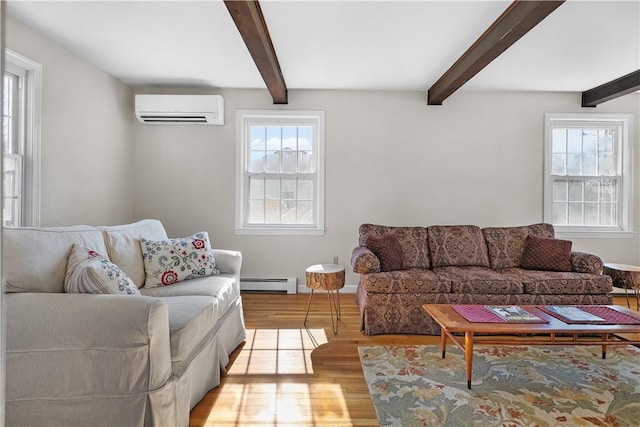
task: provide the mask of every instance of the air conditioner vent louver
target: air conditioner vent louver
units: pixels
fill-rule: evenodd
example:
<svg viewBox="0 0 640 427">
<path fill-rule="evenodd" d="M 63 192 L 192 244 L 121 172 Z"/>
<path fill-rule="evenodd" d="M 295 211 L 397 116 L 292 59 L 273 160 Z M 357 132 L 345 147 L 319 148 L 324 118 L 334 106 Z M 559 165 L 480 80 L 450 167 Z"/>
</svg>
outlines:
<svg viewBox="0 0 640 427">
<path fill-rule="evenodd" d="M 224 124 L 224 101 L 221 95 L 175 95 L 137 94 L 135 97 L 135 108 L 136 116 L 140 122 L 147 124 L 193 124 L 220 125 Z"/>
</svg>

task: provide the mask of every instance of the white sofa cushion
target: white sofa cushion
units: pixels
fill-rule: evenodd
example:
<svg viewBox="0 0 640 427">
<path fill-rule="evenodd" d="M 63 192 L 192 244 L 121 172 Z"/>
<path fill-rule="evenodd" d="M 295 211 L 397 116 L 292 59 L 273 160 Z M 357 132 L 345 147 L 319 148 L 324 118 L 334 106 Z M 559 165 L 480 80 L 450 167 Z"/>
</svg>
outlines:
<svg viewBox="0 0 640 427">
<path fill-rule="evenodd" d="M 67 293 L 86 293 L 109 294 L 140 295 L 140 291 L 133 282 L 120 268 L 110 261 L 104 256 L 95 251 L 86 248 L 78 244 L 74 244 L 67 265 L 67 270 L 64 283 L 64 288 Z"/>
<path fill-rule="evenodd" d="M 216 275 L 185 281 L 169 286 L 150 288 L 144 288 L 140 289 L 142 295 L 165 298 L 165 297 L 190 296 L 207 296 L 214 297 L 218 301 L 217 310 L 218 317 L 222 317 L 226 311 L 233 302 L 240 294 L 239 284 L 235 275 L 223 274 Z"/>
<path fill-rule="evenodd" d="M 211 333 L 218 319 L 217 310 L 218 301 L 214 298 L 203 296 L 179 296 L 167 298 L 160 298 L 167 306 L 169 315 L 168 317 L 169 323 L 172 370 L 178 377 L 182 373 L 180 367 L 184 368 L 184 362 L 189 362 L 207 335 Z"/>
<path fill-rule="evenodd" d="M 95 227 L 80 225 L 82 226 L 29 228 L 4 228 L 3 233 L 3 270 L 7 292 L 46 292 L 63 293 L 67 262 L 74 243 L 78 243 L 90 249 L 103 254 L 107 253 L 102 231 Z"/>
<path fill-rule="evenodd" d="M 145 273 L 140 244 L 140 238 L 143 237 L 154 240 L 162 240 L 167 239 L 167 234 L 161 222 L 154 219 L 146 219 L 130 224 L 106 227 L 99 228 L 104 231 L 104 237 L 108 251 L 107 255 L 112 262 L 117 265 L 131 278 L 138 288 L 143 287 L 145 280 Z"/>
</svg>

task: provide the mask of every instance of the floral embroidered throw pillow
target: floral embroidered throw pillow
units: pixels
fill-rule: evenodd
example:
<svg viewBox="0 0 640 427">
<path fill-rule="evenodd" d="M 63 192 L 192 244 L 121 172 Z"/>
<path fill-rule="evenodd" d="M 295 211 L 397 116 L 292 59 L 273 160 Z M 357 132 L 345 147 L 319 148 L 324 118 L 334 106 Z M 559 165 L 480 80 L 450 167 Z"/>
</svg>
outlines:
<svg viewBox="0 0 640 427">
<path fill-rule="evenodd" d="M 140 291 L 129 277 L 117 266 L 104 256 L 95 251 L 82 246 L 78 244 L 74 244 L 70 255 L 67 262 L 67 268 L 64 283 L 64 288 L 67 293 L 119 294 L 131 295 L 140 295 Z"/>
<path fill-rule="evenodd" d="M 201 232 L 189 237 L 172 239 L 160 241 L 152 241 L 141 237 L 140 241 L 144 264 L 146 278 L 144 288 L 150 288 L 170 285 L 182 281 L 212 275 L 220 273 L 215 267 L 215 261 L 207 232 Z"/>
</svg>

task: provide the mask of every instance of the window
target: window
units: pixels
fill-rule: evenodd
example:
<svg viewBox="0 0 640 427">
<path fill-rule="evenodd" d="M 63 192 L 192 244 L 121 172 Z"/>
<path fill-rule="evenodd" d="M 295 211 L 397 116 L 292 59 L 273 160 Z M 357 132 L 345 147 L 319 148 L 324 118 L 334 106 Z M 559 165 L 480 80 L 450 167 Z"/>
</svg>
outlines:
<svg viewBox="0 0 640 427">
<path fill-rule="evenodd" d="M 2 127 L 3 168 L 2 179 L 3 191 L 2 210 L 3 226 L 12 227 L 26 225 L 39 226 L 40 206 L 40 157 L 39 122 L 41 79 L 41 66 L 34 62 L 8 49 L 5 53 L 5 70 L 3 76 Z"/>
<path fill-rule="evenodd" d="M 323 208 L 324 188 L 324 112 L 316 111 L 237 111 L 238 148 L 236 226 L 236 234 L 324 234 Z"/>
<path fill-rule="evenodd" d="M 559 233 L 570 233 L 613 232 L 618 238 L 621 232 L 628 232 L 632 230 L 631 217 L 632 202 L 631 173 L 632 148 L 630 135 L 632 123 L 632 114 L 545 114 L 545 221 L 552 223 Z"/>
</svg>

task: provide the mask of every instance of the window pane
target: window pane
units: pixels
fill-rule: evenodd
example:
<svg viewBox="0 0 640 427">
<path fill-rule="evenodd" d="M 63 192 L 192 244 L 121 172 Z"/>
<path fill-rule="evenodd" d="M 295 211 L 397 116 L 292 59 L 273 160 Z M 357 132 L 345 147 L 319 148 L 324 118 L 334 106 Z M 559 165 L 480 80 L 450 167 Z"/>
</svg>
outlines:
<svg viewBox="0 0 640 427">
<path fill-rule="evenodd" d="M 281 164 L 281 151 L 273 151 L 267 153 L 266 160 L 266 172 L 273 173 L 279 173 Z"/>
<path fill-rule="evenodd" d="M 601 181 L 600 196 L 600 201 L 605 202 L 617 202 L 617 180 L 605 179 Z"/>
<path fill-rule="evenodd" d="M 263 200 L 250 200 L 249 203 L 249 209 L 248 222 L 252 224 L 263 224 L 265 218 L 264 214 L 265 206 Z"/>
<path fill-rule="evenodd" d="M 598 175 L 612 176 L 616 174 L 616 170 L 614 162 L 614 158 L 612 154 L 605 153 L 603 154 L 599 154 L 598 158 L 599 168 Z"/>
<path fill-rule="evenodd" d="M 274 224 L 279 224 L 281 219 L 281 204 L 280 200 L 266 200 L 265 203 L 266 208 L 265 217 L 265 223 Z"/>
<path fill-rule="evenodd" d="M 582 143 L 582 129 L 567 129 L 567 153 L 581 153 L 582 149 L 581 147 Z"/>
<path fill-rule="evenodd" d="M 258 177 L 253 177 L 253 176 L 249 178 L 249 199 L 264 199 L 264 178 Z"/>
<path fill-rule="evenodd" d="M 592 176 L 597 174 L 596 153 L 586 153 L 583 155 L 582 172 L 583 175 Z"/>
<path fill-rule="evenodd" d="M 583 204 L 579 203 L 568 203 L 568 223 L 571 225 L 583 225 Z"/>
<path fill-rule="evenodd" d="M 569 154 L 567 157 L 567 174 L 572 175 L 581 175 L 581 155 L 579 154 Z"/>
<path fill-rule="evenodd" d="M 568 200 L 571 202 L 577 202 L 575 201 L 582 202 L 583 200 L 583 182 L 578 180 L 570 180 L 568 184 L 569 189 L 568 194 Z"/>
<path fill-rule="evenodd" d="M 267 126 L 266 129 L 267 150 L 282 150 L 281 141 L 281 126 Z"/>
<path fill-rule="evenodd" d="M 297 214 L 298 216 L 298 223 L 305 224 L 309 225 L 314 223 L 313 216 L 313 207 L 312 202 L 300 201 L 298 204 Z"/>
<path fill-rule="evenodd" d="M 567 175 L 566 162 L 566 154 L 552 154 L 552 169 L 551 173 L 554 175 Z"/>
<path fill-rule="evenodd" d="M 566 153 L 566 128 L 554 128 L 552 132 L 552 153 Z"/>
<path fill-rule="evenodd" d="M 598 133 L 598 151 L 600 152 L 613 153 L 614 149 L 614 131 L 611 129 L 600 129 Z"/>
<path fill-rule="evenodd" d="M 309 179 L 299 179 L 297 185 L 298 183 L 298 200 L 313 200 L 313 180 Z"/>
<path fill-rule="evenodd" d="M 260 150 L 264 151 L 266 148 L 265 142 L 266 130 L 265 126 L 250 126 L 250 150 Z"/>
<path fill-rule="evenodd" d="M 266 191 L 265 198 L 271 200 L 275 200 L 280 201 L 280 179 L 276 178 L 274 179 L 266 179 Z"/>
<path fill-rule="evenodd" d="M 583 138 L 582 153 L 596 153 L 597 149 L 597 143 L 598 129 L 583 129 Z"/>
<path fill-rule="evenodd" d="M 295 200 L 296 196 L 296 179 L 283 179 L 282 182 L 281 196 L 282 200 Z"/>
<path fill-rule="evenodd" d="M 599 187 L 600 180 L 586 180 L 584 187 L 584 198 L 585 202 L 599 202 L 599 191 L 600 185 Z"/>
<path fill-rule="evenodd" d="M 567 225 L 568 223 L 567 209 L 568 207 L 567 203 L 553 203 L 552 212 L 552 220 L 553 224 L 560 225 Z"/>
<path fill-rule="evenodd" d="M 295 151 L 290 149 L 286 149 L 281 153 L 282 157 L 282 173 L 296 173 L 297 169 L 297 151 Z"/>
<path fill-rule="evenodd" d="M 303 150 L 308 152 L 312 152 L 313 148 L 313 126 L 300 126 L 296 129 L 298 129 L 298 150 Z"/>
<path fill-rule="evenodd" d="M 590 204 L 585 204 L 585 210 L 584 225 L 589 226 L 595 226 L 600 225 L 599 208 L 598 204 L 594 204 L 588 203 Z"/>
<path fill-rule="evenodd" d="M 266 151 L 256 151 L 252 150 L 250 153 L 250 158 L 249 171 L 255 173 L 266 172 Z"/>
<path fill-rule="evenodd" d="M 282 126 L 282 138 L 283 140 L 282 145 L 282 149 L 297 150 L 297 127 L 287 126 Z"/>
</svg>

